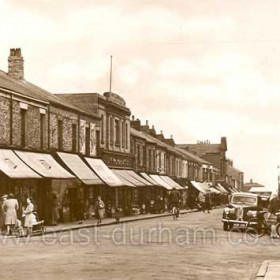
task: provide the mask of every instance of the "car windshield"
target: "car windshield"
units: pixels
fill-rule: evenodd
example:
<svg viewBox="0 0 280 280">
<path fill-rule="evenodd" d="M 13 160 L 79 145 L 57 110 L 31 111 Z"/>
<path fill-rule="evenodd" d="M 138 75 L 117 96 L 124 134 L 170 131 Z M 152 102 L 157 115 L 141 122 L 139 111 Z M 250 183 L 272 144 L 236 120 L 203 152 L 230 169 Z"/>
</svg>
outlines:
<svg viewBox="0 0 280 280">
<path fill-rule="evenodd" d="M 237 204 L 247 204 L 251 205 L 252 204 L 256 204 L 257 198 L 245 196 L 234 196 L 232 199 L 232 203 Z"/>
</svg>

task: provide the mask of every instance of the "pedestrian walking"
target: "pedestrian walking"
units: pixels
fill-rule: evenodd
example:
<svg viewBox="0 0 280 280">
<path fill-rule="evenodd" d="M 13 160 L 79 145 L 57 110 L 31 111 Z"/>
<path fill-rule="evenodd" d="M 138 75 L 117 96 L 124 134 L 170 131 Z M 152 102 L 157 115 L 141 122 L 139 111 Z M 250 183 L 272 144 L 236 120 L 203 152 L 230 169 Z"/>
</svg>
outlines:
<svg viewBox="0 0 280 280">
<path fill-rule="evenodd" d="M 119 207 L 116 207 L 115 212 L 115 219 L 117 224 L 119 224 L 120 220 L 121 212 Z"/>
<path fill-rule="evenodd" d="M 31 200 L 31 198 L 27 198 L 26 203 L 27 201 L 27 205 L 24 211 L 23 212 L 24 218 L 25 216 L 24 226 L 27 230 L 27 236 L 30 236 L 32 234 L 32 230 L 34 218 L 33 210 L 34 212 L 34 206 Z"/>
<path fill-rule="evenodd" d="M 59 205 L 57 195 L 54 193 L 51 194 L 50 206 L 51 212 L 50 210 L 51 218 L 50 216 L 51 220 L 51 225 L 56 226 L 58 224 L 59 216 Z"/>
<path fill-rule="evenodd" d="M 103 216 L 104 218 L 105 207 L 105 203 L 102 201 L 101 196 L 98 196 L 98 198 L 95 204 L 95 214 L 97 221 L 98 219 L 97 224 L 100 224 L 102 221 Z"/>
<path fill-rule="evenodd" d="M 204 193 L 203 192 L 199 192 L 198 199 L 200 205 L 203 212 L 204 214 L 205 212 L 205 200 L 206 198 Z"/>
<path fill-rule="evenodd" d="M 5 214 L 5 225 L 7 228 L 7 235 L 12 234 L 12 232 L 16 224 L 17 220 L 17 212 L 18 208 L 19 208 L 17 199 L 15 199 L 13 194 L 11 193 L 10 193 L 7 200 L 5 200 L 2 206 L 2 208 Z"/>
<path fill-rule="evenodd" d="M 175 207 L 176 215 L 177 219 L 179 216 L 179 208 L 180 196 L 179 191 L 177 191 L 175 187 L 173 187 L 171 193 L 170 191 L 169 198 L 170 205 L 172 208 L 172 212 L 174 207 Z"/>
<path fill-rule="evenodd" d="M 274 239 L 279 239 L 276 228 L 277 218 L 276 214 L 279 210 L 279 203 L 278 194 L 275 192 L 273 192 L 270 197 L 269 199 L 268 212 L 266 219 L 266 220 L 269 226 L 270 224 L 271 230 L 271 235 L 270 237 Z"/>
<path fill-rule="evenodd" d="M 82 198 L 78 199 L 76 206 L 76 212 L 78 223 L 81 224 L 83 223 L 85 210 L 85 206 L 82 199 L 80 199 Z"/>
<path fill-rule="evenodd" d="M 205 195 L 205 208 L 207 211 L 207 213 L 210 213 L 211 207 L 211 195 L 210 190 L 207 190 L 207 193 Z"/>
<path fill-rule="evenodd" d="M 0 217 L 0 222 L 1 234 L 5 229 L 5 213 L 3 209 L 3 205 L 6 200 L 7 200 L 8 196 L 8 194 L 7 196 L 6 194 L 2 196 L 2 200 L 1 207 L 2 211 Z"/>
</svg>

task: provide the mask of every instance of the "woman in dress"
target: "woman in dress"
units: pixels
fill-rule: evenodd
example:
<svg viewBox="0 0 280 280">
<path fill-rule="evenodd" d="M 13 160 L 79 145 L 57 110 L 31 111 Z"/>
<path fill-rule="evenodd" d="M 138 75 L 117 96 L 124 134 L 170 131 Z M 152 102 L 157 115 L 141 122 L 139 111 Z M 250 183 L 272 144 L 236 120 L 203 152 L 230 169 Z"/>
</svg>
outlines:
<svg viewBox="0 0 280 280">
<path fill-rule="evenodd" d="M 12 234 L 11 229 L 14 228 L 15 225 L 17 221 L 17 212 L 18 208 L 19 208 L 17 199 L 15 199 L 13 194 L 11 192 L 8 196 L 8 199 L 3 202 L 2 208 L 5 215 L 5 224 L 7 228 L 7 232 L 8 234 Z"/>
<path fill-rule="evenodd" d="M 25 218 L 24 227 L 28 228 L 27 229 L 27 236 L 30 236 L 32 233 L 32 229 L 34 216 L 33 211 L 34 211 L 34 207 L 33 203 L 32 203 L 30 198 L 27 198 L 26 203 L 27 201 L 27 206 L 24 212 Z"/>
<path fill-rule="evenodd" d="M 3 206 L 5 201 L 7 200 L 8 196 L 9 195 L 3 195 L 2 198 L 1 208 L 2 212 L 0 216 L 0 222 L 1 234 L 5 229 L 5 212 Z"/>
<path fill-rule="evenodd" d="M 105 209 L 105 205 L 101 198 L 101 196 L 98 196 L 98 198 L 95 204 L 95 214 L 98 221 L 97 222 L 99 225 L 102 221 L 102 219 L 104 215 Z"/>
</svg>

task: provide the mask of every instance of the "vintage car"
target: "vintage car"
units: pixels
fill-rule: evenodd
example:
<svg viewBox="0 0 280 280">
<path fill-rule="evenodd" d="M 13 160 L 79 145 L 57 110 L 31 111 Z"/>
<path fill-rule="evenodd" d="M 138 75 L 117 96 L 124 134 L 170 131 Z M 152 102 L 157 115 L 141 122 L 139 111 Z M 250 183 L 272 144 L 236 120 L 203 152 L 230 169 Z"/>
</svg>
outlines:
<svg viewBox="0 0 280 280">
<path fill-rule="evenodd" d="M 253 218 L 257 217 L 257 213 L 265 207 L 267 206 L 266 203 L 267 199 L 266 197 L 262 197 L 252 193 L 236 192 L 231 195 L 230 201 L 226 208 L 224 209 L 223 214 L 222 220 L 223 224 L 223 229 L 226 231 L 230 230 L 234 225 L 237 225 L 246 227 L 248 221 Z"/>
</svg>

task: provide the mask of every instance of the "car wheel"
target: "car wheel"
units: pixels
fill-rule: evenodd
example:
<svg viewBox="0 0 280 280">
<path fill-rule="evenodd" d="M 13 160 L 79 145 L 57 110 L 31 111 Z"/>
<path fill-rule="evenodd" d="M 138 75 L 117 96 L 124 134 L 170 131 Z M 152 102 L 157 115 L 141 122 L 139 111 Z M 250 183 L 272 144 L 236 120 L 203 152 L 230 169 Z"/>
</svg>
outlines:
<svg viewBox="0 0 280 280">
<path fill-rule="evenodd" d="M 250 235 L 250 236 L 254 238 L 258 238 L 264 235 L 267 229 L 267 226 L 265 222 L 263 221 L 259 221 L 258 218 L 254 218 L 250 220 L 249 219 L 246 229 L 246 233 Z"/>
<path fill-rule="evenodd" d="M 223 225 L 223 229 L 224 231 L 228 231 L 229 229 L 229 224 L 226 222 L 224 222 Z"/>
</svg>

